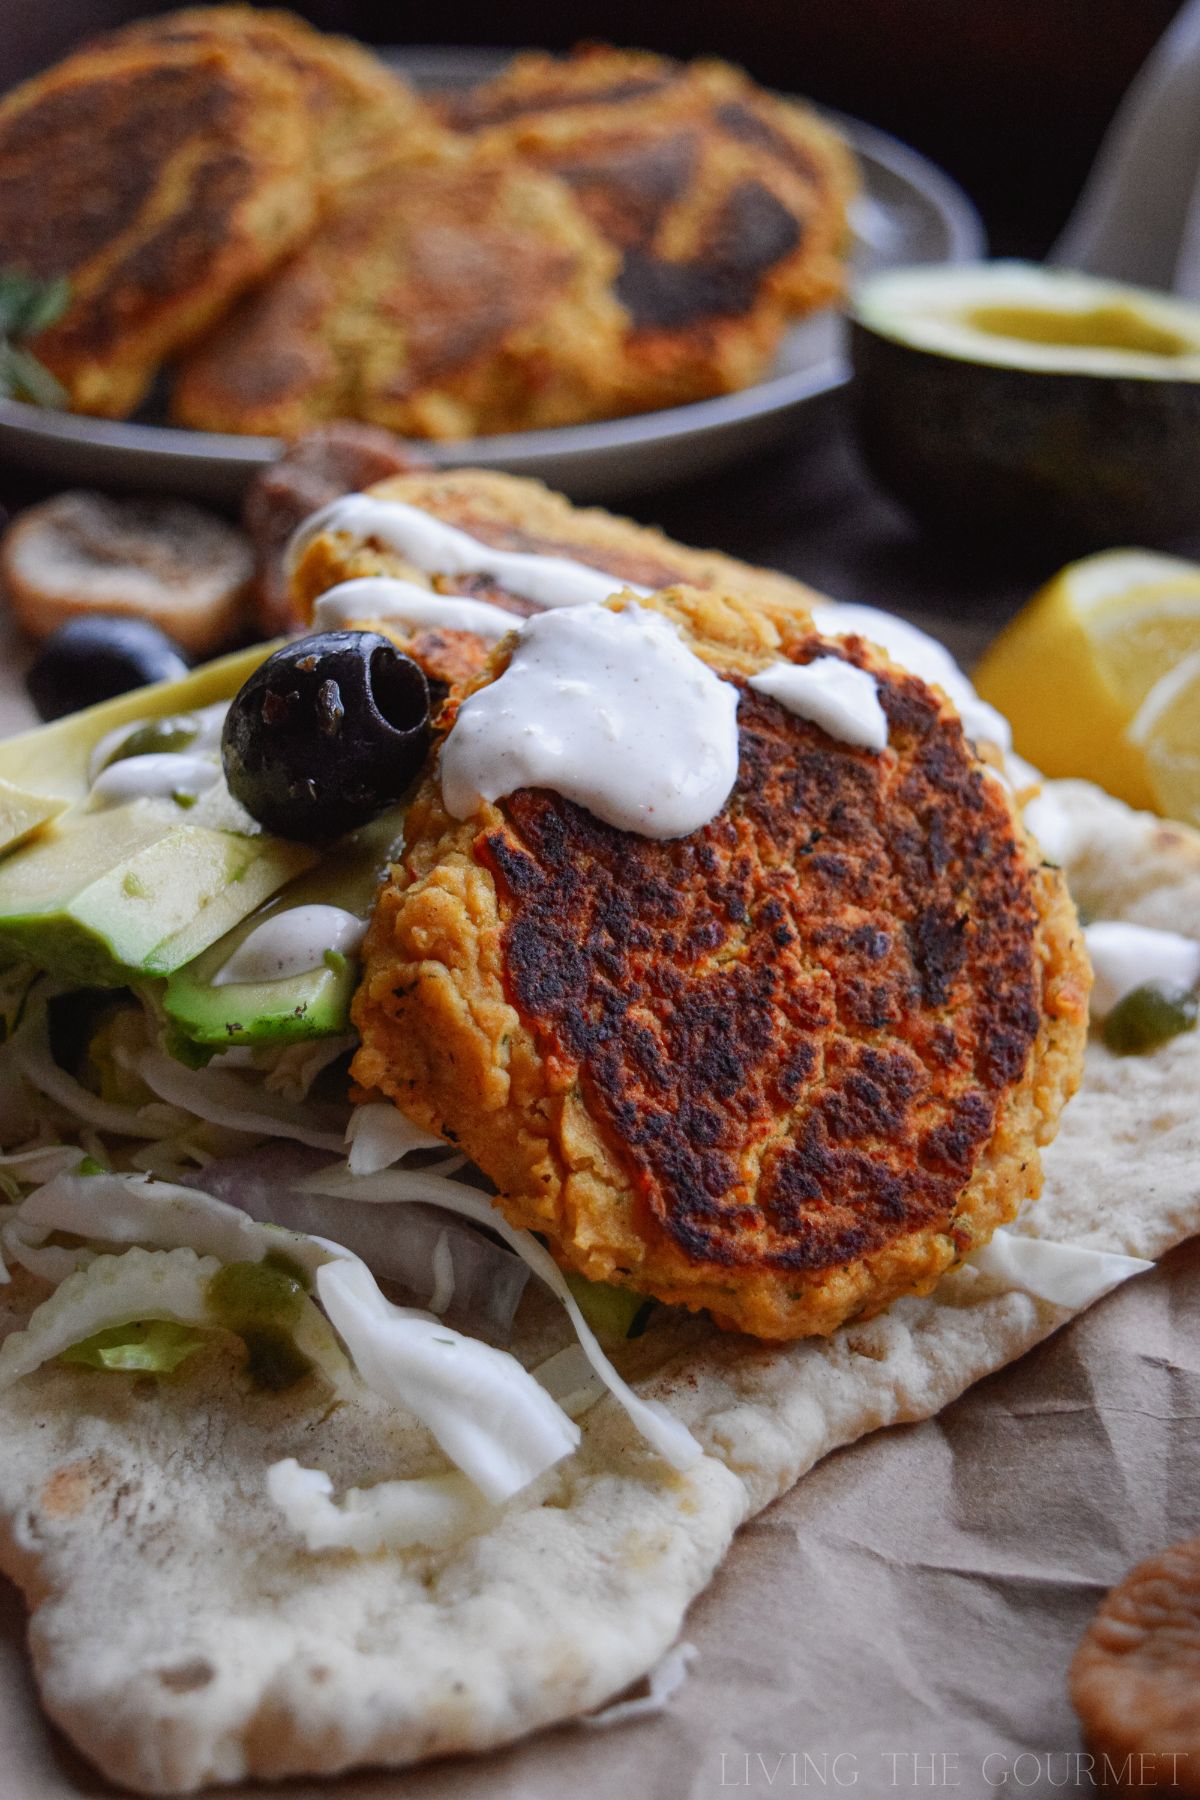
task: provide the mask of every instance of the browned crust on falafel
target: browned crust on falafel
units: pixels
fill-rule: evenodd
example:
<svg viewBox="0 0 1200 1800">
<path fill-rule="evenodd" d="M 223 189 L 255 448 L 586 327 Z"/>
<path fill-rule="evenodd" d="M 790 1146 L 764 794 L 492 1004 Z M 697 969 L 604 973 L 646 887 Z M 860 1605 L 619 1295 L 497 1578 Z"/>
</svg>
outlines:
<svg viewBox="0 0 1200 1800">
<path fill-rule="evenodd" d="M 456 1140 L 500 1187 L 498 1203 L 513 1221 L 545 1233 L 565 1263 L 772 1339 L 822 1332 L 928 1286 L 1039 1190 L 1038 1151 L 1077 1081 L 1086 1021 L 1087 970 L 1076 920 L 1059 873 L 1041 865 L 1007 791 L 979 760 L 947 700 L 858 640 L 824 641 L 797 615 L 771 614 L 733 596 L 676 590 L 649 601 L 682 626 L 698 653 L 735 681 L 775 658 L 837 653 L 876 673 L 890 726 L 889 748 L 877 756 L 838 742 L 759 695 L 743 692 L 739 783 L 721 815 L 700 833 L 664 845 L 615 831 L 553 794 L 520 793 L 463 825 L 446 817 L 434 776 L 410 814 L 408 846 L 376 909 L 355 1016 L 363 1041 L 354 1071 L 363 1086 L 390 1094 L 410 1116 Z"/>
<path fill-rule="evenodd" d="M 254 55 L 236 56 L 220 45 L 135 45 L 79 52 L 0 101 L 0 236 L 6 264 L 46 281 L 65 275 L 71 287 L 67 311 L 32 341 L 33 351 L 66 387 L 75 410 L 123 417 L 139 403 L 160 361 L 196 336 L 246 287 L 264 274 L 311 229 L 316 204 L 303 99 L 294 75 Z"/>
</svg>

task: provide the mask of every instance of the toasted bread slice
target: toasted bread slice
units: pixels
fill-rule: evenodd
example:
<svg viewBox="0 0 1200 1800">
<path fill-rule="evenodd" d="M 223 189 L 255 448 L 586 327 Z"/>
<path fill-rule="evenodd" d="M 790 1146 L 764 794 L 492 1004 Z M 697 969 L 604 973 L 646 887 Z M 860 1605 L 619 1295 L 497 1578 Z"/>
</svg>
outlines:
<svg viewBox="0 0 1200 1800">
<path fill-rule="evenodd" d="M 162 360 L 205 330 L 236 296 L 309 235 L 317 203 L 307 110 L 297 76 L 252 52 L 201 44 L 149 44 L 83 51 L 23 85 L 0 102 L 0 243 L 4 263 L 43 279 L 66 276 L 72 292 L 67 310 L 30 346 L 68 391 L 74 410 L 123 417 L 137 407 Z"/>
<path fill-rule="evenodd" d="M 91 611 L 139 617 L 156 624 L 192 655 L 207 655 L 223 647 L 249 623 L 254 558 L 246 536 L 215 515 L 186 503 L 170 500 L 115 500 L 93 493 L 72 490 L 22 512 L 0 542 L 0 582 L 14 615 L 31 635 L 42 638 L 73 617 Z"/>
</svg>

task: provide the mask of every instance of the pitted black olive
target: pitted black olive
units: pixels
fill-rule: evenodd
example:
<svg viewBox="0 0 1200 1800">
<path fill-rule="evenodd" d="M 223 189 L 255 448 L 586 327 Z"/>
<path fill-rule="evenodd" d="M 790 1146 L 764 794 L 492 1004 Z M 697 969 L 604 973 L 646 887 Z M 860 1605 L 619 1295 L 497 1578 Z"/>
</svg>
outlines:
<svg viewBox="0 0 1200 1800">
<path fill-rule="evenodd" d="M 53 720 L 150 683 L 181 678 L 189 669 L 180 647 L 149 621 L 115 615 L 89 614 L 73 618 L 48 637 L 28 671 L 25 684 L 41 719 Z"/>
<path fill-rule="evenodd" d="M 429 742 L 430 701 L 426 677 L 418 665 L 377 632 L 338 631 L 314 635 L 280 648 L 249 677 L 230 705 L 222 736 L 222 759 L 229 790 L 254 818 L 277 835 L 307 842 L 326 842 L 366 822 L 400 798 L 424 762 Z"/>
</svg>

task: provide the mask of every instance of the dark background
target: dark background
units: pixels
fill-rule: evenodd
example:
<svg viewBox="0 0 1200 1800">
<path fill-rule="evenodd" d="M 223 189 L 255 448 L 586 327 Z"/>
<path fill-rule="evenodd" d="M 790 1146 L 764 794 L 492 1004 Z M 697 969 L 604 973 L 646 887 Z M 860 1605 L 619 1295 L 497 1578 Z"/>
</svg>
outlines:
<svg viewBox="0 0 1200 1800">
<path fill-rule="evenodd" d="M 689 55 L 715 54 L 741 61 L 761 80 L 852 113 L 903 138 L 939 162 L 962 183 L 985 215 L 994 248 L 1041 255 L 1062 224 L 1120 95 L 1178 8 L 1181 0 L 608 0 L 581 6 L 550 0 L 457 0 L 439 7 L 396 0 L 311 0 L 294 7 L 317 25 L 352 33 L 372 43 L 450 43 L 564 48 L 582 39 L 602 39 Z M 142 0 L 9 0 L 0 6 L 0 80 L 6 85 L 40 68 L 95 31 L 161 8 Z"/>
<path fill-rule="evenodd" d="M 581 8 L 549 0 L 466 1 L 437 8 L 394 0 L 311 0 L 294 8 L 323 28 L 343 30 L 375 44 L 438 43 L 564 48 L 583 39 L 602 39 L 689 55 L 716 54 L 742 62 L 764 83 L 823 102 L 886 129 L 933 158 L 960 182 L 983 214 L 993 252 L 1041 257 L 1060 231 L 1121 95 L 1180 6 L 1180 0 L 610 0 Z M 791 573 L 832 594 L 892 608 L 935 630 L 967 662 L 1054 567 L 1056 562 L 1013 541 L 1001 562 L 994 550 L 924 538 L 899 509 L 873 489 L 856 458 L 843 395 L 791 450 L 778 451 L 714 479 L 627 499 L 623 509 L 687 542 L 712 546 Z M 100 30 L 159 8 L 145 0 L 0 0 L 0 86 L 8 86 Z M 0 469 L 0 503 L 13 510 L 46 490 L 16 469 Z"/>
</svg>

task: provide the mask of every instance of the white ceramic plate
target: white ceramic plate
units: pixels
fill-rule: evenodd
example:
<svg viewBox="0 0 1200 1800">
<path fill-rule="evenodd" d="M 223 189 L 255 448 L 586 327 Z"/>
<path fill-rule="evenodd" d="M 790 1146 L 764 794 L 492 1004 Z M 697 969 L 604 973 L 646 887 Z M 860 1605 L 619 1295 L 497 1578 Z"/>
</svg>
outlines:
<svg viewBox="0 0 1200 1800">
<path fill-rule="evenodd" d="M 828 312 L 803 322 L 787 333 L 773 376 L 741 392 L 669 410 L 577 426 L 425 445 L 439 463 L 498 469 L 542 479 L 577 500 L 617 500 L 708 473 L 818 425 L 822 403 L 848 379 L 837 316 Z M 235 502 L 254 470 L 275 458 L 280 448 L 275 439 L 198 432 L 154 424 L 104 421 L 0 400 L 0 458 L 26 471 L 62 482 L 169 492 L 217 502 Z M 962 190 L 926 159 L 887 135 L 853 120 L 834 116 L 860 158 L 865 186 L 854 215 L 854 274 L 907 263 L 971 260 L 985 251 L 981 222 Z M 445 87 L 481 79 L 502 64 L 506 52 L 449 48 L 396 51 L 391 58 L 420 85 Z"/>
</svg>

